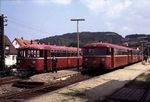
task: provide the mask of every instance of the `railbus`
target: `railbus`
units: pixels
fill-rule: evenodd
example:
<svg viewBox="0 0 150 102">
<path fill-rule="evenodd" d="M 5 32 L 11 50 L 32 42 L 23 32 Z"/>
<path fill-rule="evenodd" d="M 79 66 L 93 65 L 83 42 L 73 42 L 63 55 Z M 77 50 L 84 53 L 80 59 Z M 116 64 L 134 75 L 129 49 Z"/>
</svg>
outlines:
<svg viewBox="0 0 150 102">
<path fill-rule="evenodd" d="M 85 45 L 83 49 L 83 70 L 98 69 L 102 70 L 103 69 L 112 69 L 117 68 L 121 66 L 126 65 L 137 62 L 142 60 L 142 57 L 139 50 L 127 47 L 117 45 L 108 43 L 97 42 L 99 43 L 90 43 Z"/>
<path fill-rule="evenodd" d="M 73 67 L 81 66 L 82 64 L 81 50 L 79 47 L 79 52 L 80 56 L 77 56 L 77 48 L 73 47 L 59 46 L 46 45 L 38 44 L 33 44 L 29 45 L 18 48 L 17 66 L 18 70 L 38 71 L 51 71 L 52 69 L 52 62 L 51 60 L 54 55 L 57 59 L 57 69 L 63 69 Z"/>
</svg>

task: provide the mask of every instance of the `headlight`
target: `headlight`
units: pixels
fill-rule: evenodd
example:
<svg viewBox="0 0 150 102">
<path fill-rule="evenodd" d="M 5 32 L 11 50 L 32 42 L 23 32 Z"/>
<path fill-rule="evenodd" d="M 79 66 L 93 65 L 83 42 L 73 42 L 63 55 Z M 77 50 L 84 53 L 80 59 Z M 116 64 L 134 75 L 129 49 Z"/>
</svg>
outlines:
<svg viewBox="0 0 150 102">
<path fill-rule="evenodd" d="M 37 61 L 33 61 L 32 64 L 35 64 L 36 62 Z"/>
<path fill-rule="evenodd" d="M 17 69 L 15 68 L 10 70 L 13 72 L 17 72 Z"/>
<path fill-rule="evenodd" d="M 20 63 L 20 60 L 18 60 L 18 63 Z"/>
<path fill-rule="evenodd" d="M 105 58 L 101 58 L 101 61 L 105 61 Z"/>
<path fill-rule="evenodd" d="M 96 60 L 94 60 L 93 63 L 96 64 Z"/>
<path fill-rule="evenodd" d="M 87 57 L 86 59 L 85 57 L 85 61 L 88 61 Z"/>
</svg>

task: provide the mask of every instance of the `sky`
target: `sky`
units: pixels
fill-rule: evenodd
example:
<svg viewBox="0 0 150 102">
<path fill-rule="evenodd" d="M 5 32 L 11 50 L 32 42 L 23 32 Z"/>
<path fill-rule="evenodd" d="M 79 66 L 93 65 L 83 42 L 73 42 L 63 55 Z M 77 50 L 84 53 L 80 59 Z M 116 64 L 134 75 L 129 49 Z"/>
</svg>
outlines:
<svg viewBox="0 0 150 102">
<path fill-rule="evenodd" d="M 3 14 L 8 17 L 6 18 L 8 21 L 4 23 L 8 25 L 6 26 L 5 27 L 5 34 L 12 40 L 19 37 L 23 37 L 25 39 L 39 39 L 51 36 L 60 35 L 67 33 L 77 32 L 76 31 L 76 22 L 70 21 L 70 19 L 76 18 L 80 18 L 85 19 L 85 21 L 79 22 L 79 32 L 87 31 L 94 32 L 103 32 L 108 31 L 115 32 L 123 36 L 124 37 L 129 34 L 150 34 L 150 0 L 0 0 L 0 15 Z"/>
</svg>

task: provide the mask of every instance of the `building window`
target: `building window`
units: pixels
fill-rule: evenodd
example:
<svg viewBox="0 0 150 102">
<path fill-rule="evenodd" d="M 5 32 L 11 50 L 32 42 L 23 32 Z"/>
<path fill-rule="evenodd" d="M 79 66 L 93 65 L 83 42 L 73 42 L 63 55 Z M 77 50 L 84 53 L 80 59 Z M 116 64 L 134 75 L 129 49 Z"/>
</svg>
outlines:
<svg viewBox="0 0 150 102">
<path fill-rule="evenodd" d="M 17 41 L 16 40 L 15 44 L 18 45 Z"/>
<path fill-rule="evenodd" d="M 15 60 L 15 56 L 12 56 L 12 60 Z"/>
</svg>

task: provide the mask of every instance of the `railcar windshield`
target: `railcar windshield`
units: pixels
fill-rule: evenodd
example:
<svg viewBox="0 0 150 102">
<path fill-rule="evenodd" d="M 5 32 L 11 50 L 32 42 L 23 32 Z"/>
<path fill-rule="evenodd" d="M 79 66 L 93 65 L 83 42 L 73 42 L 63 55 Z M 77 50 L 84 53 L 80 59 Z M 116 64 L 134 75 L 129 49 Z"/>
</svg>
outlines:
<svg viewBox="0 0 150 102">
<path fill-rule="evenodd" d="M 41 50 L 37 50 L 25 49 L 21 49 L 23 50 L 19 50 L 18 53 L 18 57 L 25 57 L 29 58 L 38 57 L 43 57 L 43 51 Z"/>
<path fill-rule="evenodd" d="M 83 55 L 109 55 L 110 53 L 110 52 L 109 48 L 103 47 L 99 47 L 97 48 L 84 48 L 83 51 Z"/>
</svg>

